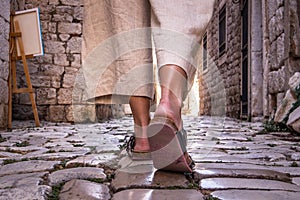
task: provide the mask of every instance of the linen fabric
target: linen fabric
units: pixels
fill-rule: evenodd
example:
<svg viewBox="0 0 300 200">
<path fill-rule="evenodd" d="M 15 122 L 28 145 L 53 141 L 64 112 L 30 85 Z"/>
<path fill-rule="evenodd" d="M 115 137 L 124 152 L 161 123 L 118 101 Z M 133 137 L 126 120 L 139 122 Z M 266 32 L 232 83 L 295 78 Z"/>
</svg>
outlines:
<svg viewBox="0 0 300 200">
<path fill-rule="evenodd" d="M 105 0 L 84 0 L 84 9 L 83 42 L 82 52 L 83 66 L 82 68 L 86 84 L 87 95 L 87 99 L 94 98 L 96 103 L 128 103 L 129 96 L 141 96 L 148 97 L 152 99 L 154 94 L 154 87 L 152 49 L 154 46 L 158 69 L 166 65 L 171 64 L 179 66 L 186 72 L 188 79 L 189 87 L 191 87 L 197 67 L 197 59 L 199 47 L 199 42 L 211 17 L 215 0 Z"/>
</svg>

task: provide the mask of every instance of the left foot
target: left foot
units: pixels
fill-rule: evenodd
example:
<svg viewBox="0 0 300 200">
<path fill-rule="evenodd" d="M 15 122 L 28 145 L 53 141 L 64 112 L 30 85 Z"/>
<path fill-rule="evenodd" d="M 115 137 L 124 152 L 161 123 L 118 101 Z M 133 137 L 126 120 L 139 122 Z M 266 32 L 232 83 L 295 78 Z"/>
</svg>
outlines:
<svg viewBox="0 0 300 200">
<path fill-rule="evenodd" d="M 135 141 L 135 145 L 133 151 L 136 152 L 148 152 L 150 151 L 150 147 L 149 142 L 147 138 L 137 138 L 136 136 Z"/>
</svg>

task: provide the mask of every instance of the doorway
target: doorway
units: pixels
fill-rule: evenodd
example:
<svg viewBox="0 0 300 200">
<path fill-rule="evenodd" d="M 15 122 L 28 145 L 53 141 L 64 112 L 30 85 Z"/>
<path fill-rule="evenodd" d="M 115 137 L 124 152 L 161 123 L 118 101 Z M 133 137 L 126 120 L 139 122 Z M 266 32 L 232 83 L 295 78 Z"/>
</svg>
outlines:
<svg viewBox="0 0 300 200">
<path fill-rule="evenodd" d="M 242 35 L 241 47 L 242 49 L 242 54 L 241 79 L 241 118 L 248 118 L 249 114 L 249 68 L 248 59 L 249 47 L 248 43 L 249 41 L 248 36 L 249 38 L 249 17 L 248 19 L 249 13 L 249 4 L 248 0 L 243 0 L 242 3 L 242 11 L 241 15 L 242 19 L 242 31 L 241 29 Z"/>
</svg>

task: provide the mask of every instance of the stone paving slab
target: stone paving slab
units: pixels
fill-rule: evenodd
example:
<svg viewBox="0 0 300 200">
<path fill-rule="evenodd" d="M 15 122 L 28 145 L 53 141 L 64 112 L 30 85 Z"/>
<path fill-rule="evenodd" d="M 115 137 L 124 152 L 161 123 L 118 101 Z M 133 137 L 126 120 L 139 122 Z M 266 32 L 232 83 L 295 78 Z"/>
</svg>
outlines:
<svg viewBox="0 0 300 200">
<path fill-rule="evenodd" d="M 211 196 L 220 200 L 299 200 L 300 194 L 296 192 L 280 191 L 271 191 L 251 190 L 227 190 L 225 191 L 216 191 L 211 194 Z"/>
<path fill-rule="evenodd" d="M 0 189 L 13 188 L 17 188 L 32 186 L 36 186 L 41 185 L 44 181 L 43 177 L 44 178 L 47 174 L 48 176 L 48 172 L 41 172 L 39 173 L 35 173 L 19 174 L 9 175 L 0 177 Z"/>
<path fill-rule="evenodd" d="M 25 154 L 37 151 L 46 150 L 44 149 L 48 150 L 47 149 L 43 147 L 33 146 L 19 147 L 14 146 L 10 147 L 6 150 L 10 152 L 19 153 L 25 155 Z"/>
<path fill-rule="evenodd" d="M 283 167 L 288 168 L 293 168 L 291 167 L 295 164 L 298 166 L 300 166 L 300 161 L 290 161 L 284 160 L 286 161 L 281 161 L 273 162 L 273 166 Z M 270 166 L 272 166 L 271 164 Z M 294 168 L 296 168 L 295 166 Z"/>
<path fill-rule="evenodd" d="M 182 189 L 176 190 L 163 190 L 143 189 L 134 189 L 130 190 L 127 190 L 116 193 L 113 197 L 112 200 L 186 200 L 201 200 L 203 199 L 203 195 L 198 191 L 194 190 L 186 190 Z"/>
<path fill-rule="evenodd" d="M 164 199 L 186 199 L 187 193 L 183 198 L 176 191 L 196 192 L 197 199 L 202 199 L 204 194 L 211 191 L 200 190 L 199 184 L 208 188 L 213 187 L 214 194 L 224 192 L 222 199 L 226 197 L 228 191 L 245 191 L 254 190 L 263 196 L 270 186 L 272 192 L 280 192 L 279 197 L 285 190 L 298 191 L 294 193 L 287 193 L 292 196 L 298 194 L 300 170 L 299 154 L 300 150 L 298 142 L 300 138 L 287 132 L 273 133 L 259 133 L 263 128 L 261 123 L 244 122 L 224 117 L 199 117 L 183 116 L 184 125 L 188 135 L 188 151 L 197 162 L 195 175 L 189 177 L 179 174 L 156 171 L 151 160 L 143 161 L 132 161 L 119 146 L 123 144 L 124 137 L 133 134 L 133 121 L 131 116 L 92 124 L 72 124 L 42 122 L 43 128 L 34 128 L 34 120 L 28 127 L 28 122 L 14 122 L 14 130 L 10 132 L 0 132 L 1 136 L 7 140 L 0 144 L 0 184 L 7 189 L 0 189 L 3 194 L 10 198 L 17 199 L 14 193 L 19 194 L 23 191 L 24 198 L 33 199 L 46 199 L 46 194 L 49 190 L 43 190 L 44 185 L 39 185 L 40 193 L 33 189 L 31 196 L 22 189 L 26 181 L 31 187 L 46 183 L 48 186 L 64 183 L 65 187 L 63 191 L 82 194 L 89 196 L 91 192 L 89 188 L 98 188 L 99 185 L 110 186 L 110 193 L 117 192 L 113 198 L 123 199 L 120 194 L 131 195 L 134 200 L 141 196 L 152 194 L 151 198 Z M 29 159 L 39 160 L 39 165 L 34 161 Z M 92 173 L 87 167 L 95 169 Z M 90 196 L 93 198 L 98 194 L 94 193 Z M 197 190 L 186 190 L 197 187 Z M 34 173 L 30 178 L 28 173 Z M 146 191 L 141 195 L 139 191 Z M 68 192 L 61 192 L 68 196 Z M 7 164 L 8 161 L 16 163 Z M 244 189 L 238 185 L 246 186 Z M 102 182 L 100 184 L 91 181 Z M 80 193 L 78 188 L 82 188 Z"/>
<path fill-rule="evenodd" d="M 135 188 L 143 188 L 147 187 L 156 188 L 189 188 L 189 182 L 183 174 L 175 173 L 160 171 L 155 170 L 152 165 L 136 165 L 138 166 L 133 166 L 125 168 L 119 169 L 115 172 L 115 177 L 113 180 L 111 185 L 114 191 L 118 191 L 122 189 Z"/>
<path fill-rule="evenodd" d="M 134 161 L 128 156 L 127 155 L 126 151 L 121 152 L 121 154 L 122 157 L 118 163 L 119 168 L 121 169 L 133 167 L 138 166 L 145 165 L 150 166 L 150 169 L 147 169 L 146 167 L 146 172 L 149 172 L 153 170 L 151 166 L 153 165 L 153 161 L 151 160 L 142 160 Z"/>
<path fill-rule="evenodd" d="M 31 132 L 24 135 L 22 136 L 25 137 L 41 137 L 49 139 L 60 139 L 65 138 L 70 135 L 69 134 L 69 133 L 64 132 L 66 131 L 60 132 L 59 133 L 56 129 L 56 131 L 51 131 L 35 132 Z"/>
<path fill-rule="evenodd" d="M 233 169 L 235 168 L 229 169 L 216 169 L 212 168 L 210 169 L 201 169 L 195 170 L 195 172 L 194 176 L 198 178 L 199 180 L 207 178 L 217 177 L 221 177 L 242 178 L 263 179 L 273 180 L 277 180 L 281 181 L 290 182 L 291 180 L 289 174 L 282 173 L 270 170 L 262 169 Z"/>
<path fill-rule="evenodd" d="M 59 139 L 57 140 L 52 140 L 44 144 L 44 147 L 49 148 L 59 148 L 61 147 L 66 148 L 70 148 L 75 147 L 72 144 L 66 141 L 64 141 Z"/>
<path fill-rule="evenodd" d="M 34 186 L 18 188 L 2 189 L 0 189 L 0 200 L 46 200 L 48 199 L 47 196 L 51 191 L 51 187 L 44 185 L 40 185 L 38 186 Z"/>
<path fill-rule="evenodd" d="M 219 169 L 261 169 L 270 170 L 286 174 L 290 174 L 292 176 L 300 176 L 300 167 L 286 167 L 272 166 L 255 164 L 235 163 L 196 163 L 196 165 L 195 170 L 212 169 L 218 168 Z"/>
<path fill-rule="evenodd" d="M 50 151 L 49 149 L 45 148 L 41 148 L 40 150 L 29 152 L 20 157 L 19 159 L 24 159 L 28 158 L 26 159 L 31 159 L 35 160 L 38 159 L 39 156 L 46 153 Z"/>
<path fill-rule="evenodd" d="M 56 165 L 60 164 L 60 161 L 49 161 L 35 160 L 32 160 L 28 161 L 18 162 L 1 166 L 0 167 L 0 176 L 8 175 L 13 174 L 26 173 L 37 172 L 48 171 L 52 171 Z"/>
<path fill-rule="evenodd" d="M 2 142 L 0 147 L 0 151 L 7 151 L 7 147 L 2 146 L 2 144 L 5 142 Z"/>
<path fill-rule="evenodd" d="M 285 160 L 286 158 L 286 156 L 280 153 L 276 153 L 272 152 L 268 151 L 270 152 L 253 152 L 241 155 L 242 154 L 236 155 L 235 156 L 242 158 L 250 159 L 254 159 L 269 160 L 271 162 Z"/>
<path fill-rule="evenodd" d="M 209 163 L 207 162 L 214 163 L 236 163 L 253 164 L 259 164 L 264 163 L 266 162 L 263 162 L 259 160 L 243 158 L 236 156 L 220 156 L 212 157 L 208 156 L 206 157 L 201 158 L 203 159 L 199 159 L 195 160 L 196 163 L 200 162 Z M 271 165 L 270 163 L 266 163 L 267 164 Z"/>
<path fill-rule="evenodd" d="M 49 177 L 49 185 L 52 186 L 74 179 L 102 179 L 102 180 L 106 179 L 106 176 L 103 169 L 102 168 L 84 167 L 80 167 L 76 168 L 65 169 L 57 171 L 56 171 L 50 174 Z"/>
<path fill-rule="evenodd" d="M 85 155 L 91 151 L 88 149 L 84 149 L 82 150 L 70 152 L 61 152 L 49 153 L 45 152 L 41 154 L 37 154 L 35 153 L 24 156 L 26 158 L 32 159 L 33 158 L 41 160 L 63 160 L 76 158 L 76 157 Z"/>
<path fill-rule="evenodd" d="M 300 177 L 295 177 L 297 178 L 293 178 L 292 181 L 293 184 L 300 186 Z"/>
<path fill-rule="evenodd" d="M 230 133 L 226 133 L 228 134 L 223 133 L 223 134 L 214 138 L 217 140 L 227 140 L 234 141 L 238 141 L 242 142 L 249 141 L 249 139 L 247 137 L 240 134 L 231 134 L 232 132 Z"/>
<path fill-rule="evenodd" d="M 203 179 L 200 181 L 200 185 L 201 189 L 208 190 L 222 190 L 227 189 L 225 190 L 232 189 L 251 189 L 270 190 L 276 190 L 287 191 L 300 192 L 300 187 L 296 185 L 284 182 L 271 180 L 259 179 L 253 179 L 233 178 L 206 178 L 208 179 Z"/>
<path fill-rule="evenodd" d="M 107 185 L 96 183 L 84 180 L 73 179 L 65 184 L 62 189 L 60 193 L 59 198 L 61 200 L 109 200 L 111 197 L 110 193 L 109 188 Z"/>
<path fill-rule="evenodd" d="M 280 172 L 285 173 L 287 173 L 291 175 L 292 176 L 300 176 L 300 167 L 274 167 L 270 166 L 269 169 Z"/>
<path fill-rule="evenodd" d="M 0 150 L 0 158 L 8 158 L 19 157 L 23 155 L 19 153 L 4 152 L 1 152 Z"/>
<path fill-rule="evenodd" d="M 116 142 L 114 142 L 112 146 L 112 144 L 104 144 L 100 146 L 98 145 L 100 144 L 97 144 L 96 151 L 97 153 L 108 152 L 117 152 L 121 150 L 119 148 L 116 144 L 115 146 Z"/>
<path fill-rule="evenodd" d="M 300 161 L 300 152 L 295 152 L 297 153 L 293 153 L 291 156 L 291 160 L 298 161 Z"/>
<path fill-rule="evenodd" d="M 264 142 L 255 142 L 257 141 L 251 142 L 242 142 L 224 141 L 218 141 L 218 142 L 220 145 L 216 147 L 218 147 L 222 148 L 225 152 L 231 152 L 242 153 L 256 151 L 270 151 L 270 146 Z M 231 148 L 226 148 L 226 146 L 231 147 Z M 236 147 L 237 148 L 232 148 L 234 147 Z"/>
<path fill-rule="evenodd" d="M 99 154 L 91 154 L 83 156 L 78 157 L 75 159 L 71 160 L 66 163 L 66 167 L 72 167 L 77 165 L 84 166 L 93 166 L 95 167 L 100 165 L 101 164 L 105 164 L 109 166 L 110 167 L 112 167 L 116 165 L 116 160 L 118 159 L 118 155 L 114 153 L 103 153 Z"/>
</svg>

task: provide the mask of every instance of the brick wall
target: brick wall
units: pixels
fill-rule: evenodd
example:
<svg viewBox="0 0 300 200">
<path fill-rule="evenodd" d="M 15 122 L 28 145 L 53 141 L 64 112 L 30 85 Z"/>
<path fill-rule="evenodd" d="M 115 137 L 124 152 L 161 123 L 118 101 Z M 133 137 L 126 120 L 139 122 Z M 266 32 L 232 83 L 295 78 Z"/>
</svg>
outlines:
<svg viewBox="0 0 300 200">
<path fill-rule="evenodd" d="M 0 69 L 0 121 L 0 129 L 2 129 L 6 128 L 7 124 L 7 114 L 8 108 L 7 110 L 8 100 L 8 86 L 9 58 L 9 40 L 10 8 L 10 1 L 8 0 L 1 0 L 0 3 L 1 10 L 0 15 Z"/>
</svg>

